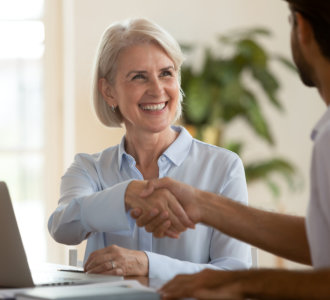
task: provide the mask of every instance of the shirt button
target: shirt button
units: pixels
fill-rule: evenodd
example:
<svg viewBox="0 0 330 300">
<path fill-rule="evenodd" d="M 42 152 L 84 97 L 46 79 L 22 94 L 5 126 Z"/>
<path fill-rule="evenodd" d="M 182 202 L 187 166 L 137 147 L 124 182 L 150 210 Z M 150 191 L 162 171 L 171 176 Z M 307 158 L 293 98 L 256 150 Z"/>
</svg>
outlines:
<svg viewBox="0 0 330 300">
<path fill-rule="evenodd" d="M 163 163 L 166 159 L 166 157 L 164 156 L 163 157 L 162 155 L 161 160 Z"/>
</svg>

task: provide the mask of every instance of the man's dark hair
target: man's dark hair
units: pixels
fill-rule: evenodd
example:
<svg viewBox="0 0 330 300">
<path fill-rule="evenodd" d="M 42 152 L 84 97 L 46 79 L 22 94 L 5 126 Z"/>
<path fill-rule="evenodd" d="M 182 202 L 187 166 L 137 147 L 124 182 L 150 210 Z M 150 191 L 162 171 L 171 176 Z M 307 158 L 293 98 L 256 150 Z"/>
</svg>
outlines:
<svg viewBox="0 0 330 300">
<path fill-rule="evenodd" d="M 295 11 L 300 13 L 304 18 L 308 20 L 312 27 L 314 34 L 315 38 L 319 45 L 323 55 L 330 59 L 330 0 L 284 0 L 289 3 L 291 8 Z"/>
</svg>

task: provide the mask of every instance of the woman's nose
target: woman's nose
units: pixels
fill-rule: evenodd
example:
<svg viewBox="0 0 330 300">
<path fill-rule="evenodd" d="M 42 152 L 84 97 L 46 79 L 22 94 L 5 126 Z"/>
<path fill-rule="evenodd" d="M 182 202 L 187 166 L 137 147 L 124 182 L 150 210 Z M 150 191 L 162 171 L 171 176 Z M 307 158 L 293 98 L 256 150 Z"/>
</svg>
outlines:
<svg viewBox="0 0 330 300">
<path fill-rule="evenodd" d="M 163 86 L 159 79 L 157 78 L 152 80 L 151 80 L 149 84 L 148 93 L 151 95 L 156 97 L 162 95 L 164 90 Z"/>
</svg>

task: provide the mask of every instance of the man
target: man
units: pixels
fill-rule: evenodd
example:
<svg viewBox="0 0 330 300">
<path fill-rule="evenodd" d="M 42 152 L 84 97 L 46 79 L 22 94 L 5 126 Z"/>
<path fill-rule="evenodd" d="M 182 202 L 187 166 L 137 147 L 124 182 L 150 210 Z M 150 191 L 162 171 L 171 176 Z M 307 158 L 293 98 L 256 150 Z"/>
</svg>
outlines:
<svg viewBox="0 0 330 300">
<path fill-rule="evenodd" d="M 317 88 L 328 109 L 311 133 L 314 144 L 311 171 L 311 184 L 310 201 L 306 218 L 268 212 L 241 205 L 222 196 L 198 190 L 192 187 L 168 178 L 150 181 L 147 189 L 141 196 L 149 195 L 154 189 L 167 188 L 180 202 L 190 219 L 195 223 L 201 222 L 214 227 L 229 235 L 280 256 L 302 263 L 313 265 L 314 270 L 302 271 L 271 270 L 225 271 L 206 270 L 193 275 L 179 275 L 159 290 L 165 298 L 195 297 L 202 299 L 241 299 L 246 298 L 269 299 L 330 299 L 330 109 L 330 0 L 285 0 L 289 3 L 291 30 L 291 46 L 294 61 L 299 71 L 301 79 L 305 85 Z M 145 226 L 147 231 L 153 232 L 155 236 L 161 237 L 165 235 L 170 222 L 163 222 L 159 219 L 137 209 L 131 212 L 136 217 L 138 226 Z"/>
</svg>

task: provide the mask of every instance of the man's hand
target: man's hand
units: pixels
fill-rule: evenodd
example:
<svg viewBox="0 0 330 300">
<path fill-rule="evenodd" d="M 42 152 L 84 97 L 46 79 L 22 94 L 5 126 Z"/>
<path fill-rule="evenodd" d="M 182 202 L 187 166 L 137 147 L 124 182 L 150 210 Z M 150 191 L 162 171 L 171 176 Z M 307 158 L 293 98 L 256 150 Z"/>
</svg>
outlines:
<svg viewBox="0 0 330 300">
<path fill-rule="evenodd" d="M 91 273 L 112 275 L 123 276 L 148 276 L 148 272 L 149 264 L 147 255 L 142 251 L 132 250 L 124 248 L 114 245 L 92 252 L 89 257 L 85 264 L 84 268 L 85 272 Z"/>
<path fill-rule="evenodd" d="M 125 204 L 127 210 L 132 209 L 131 214 L 133 218 L 139 217 L 136 222 L 138 226 L 146 226 L 146 230 L 151 233 L 156 228 L 160 228 L 159 233 L 153 234 L 157 237 L 162 237 L 164 236 L 163 232 L 167 231 L 167 235 L 173 238 L 177 238 L 181 232 L 189 228 L 193 228 L 194 225 L 187 215 L 181 205 L 169 190 L 160 188 L 142 197 L 140 196 L 147 187 L 146 181 L 132 181 L 127 188 L 125 196 Z"/>
<path fill-rule="evenodd" d="M 179 275 L 164 285 L 159 291 L 162 295 L 162 299 L 184 298 L 189 297 L 200 299 L 244 299 L 241 281 L 245 279 L 245 272 L 235 271 L 220 271 L 207 269 L 192 275 Z"/>
<path fill-rule="evenodd" d="M 195 299 L 308 299 L 310 300 L 329 299 L 330 291 L 329 285 L 330 275 L 330 269 L 314 270 L 299 270 L 295 271 L 291 270 L 269 269 L 257 269 L 237 271 L 219 271 L 207 269 L 199 273 L 191 275 L 179 275 L 164 285 L 159 291 L 162 295 L 162 299 L 173 299 L 190 297 Z"/>
<path fill-rule="evenodd" d="M 148 181 L 143 190 L 139 195 L 146 198 L 156 194 L 159 197 L 163 197 L 166 190 L 179 201 L 181 208 L 172 211 L 176 213 L 180 220 L 179 214 L 182 208 L 191 221 L 190 226 L 185 225 L 188 227 L 193 228 L 192 224 L 195 224 L 201 221 L 201 211 L 198 202 L 198 197 L 199 191 L 191 186 L 167 177 L 166 178 L 150 180 Z M 160 237 L 167 236 L 172 237 L 176 233 L 178 236 L 182 230 L 176 230 L 178 226 L 172 226 L 168 231 L 169 223 L 161 222 L 161 215 L 155 215 L 144 213 L 140 208 L 132 209 L 131 216 L 137 220 L 138 226 L 144 226 L 148 232 L 153 232 L 155 237 Z M 163 191 L 163 193 L 157 194 L 158 191 Z M 172 218 L 168 220 L 172 222 Z"/>
</svg>

